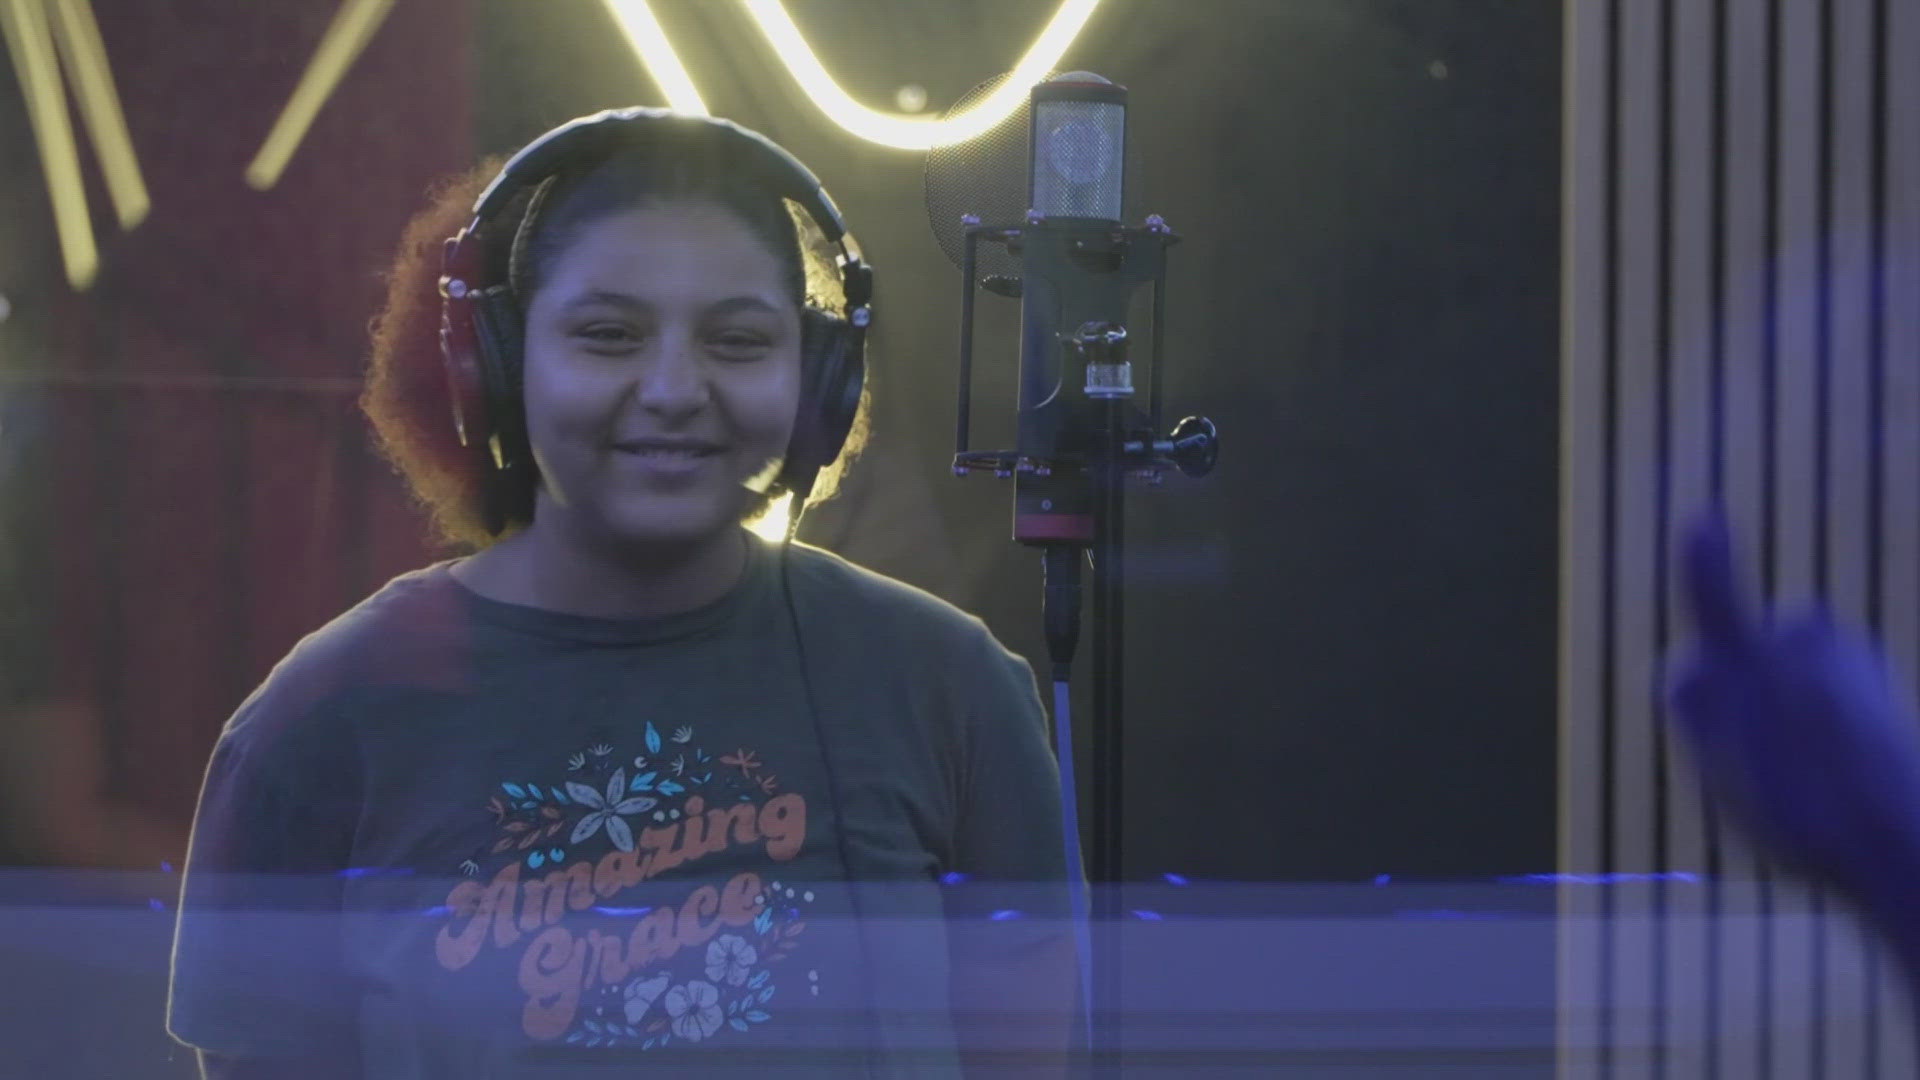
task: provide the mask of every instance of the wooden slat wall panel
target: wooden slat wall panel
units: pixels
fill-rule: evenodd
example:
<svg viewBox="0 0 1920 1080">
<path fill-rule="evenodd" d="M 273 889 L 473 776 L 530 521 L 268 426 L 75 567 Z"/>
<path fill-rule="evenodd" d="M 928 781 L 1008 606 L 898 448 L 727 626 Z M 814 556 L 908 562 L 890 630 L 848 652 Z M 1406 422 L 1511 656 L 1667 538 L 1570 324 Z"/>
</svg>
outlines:
<svg viewBox="0 0 1920 1080">
<path fill-rule="evenodd" d="M 1663 48 L 1665 256 L 1658 367 L 1664 368 L 1665 406 L 1660 417 L 1659 458 L 1666 491 L 1656 493 L 1658 572 L 1650 590 L 1657 604 L 1654 655 L 1664 653 L 1680 622 L 1679 578 L 1670 557 L 1687 509 L 1705 504 L 1712 497 L 1713 296 L 1713 112 L 1715 12 L 1711 4 L 1667 4 L 1667 38 Z M 1653 886 L 1661 892 L 1655 962 L 1660 965 L 1662 996 L 1657 1005 L 1666 1015 L 1662 1033 L 1667 1069 L 1698 1075 L 1710 1058 L 1710 927 L 1702 921 L 1709 905 L 1706 890 L 1687 883 L 1660 881 Z M 1663 819 L 1662 866 L 1705 868 L 1709 838 L 1701 801 L 1669 744 L 1656 761 L 1656 810 Z M 1664 701 L 1654 700 L 1656 727 L 1665 728 Z"/>
<path fill-rule="evenodd" d="M 1667 35 L 1663 0 L 1621 0 L 1617 249 L 1614 382 L 1615 386 L 1612 559 L 1613 563 L 1611 705 L 1616 762 L 1609 799 L 1614 823 L 1610 871 L 1631 876 L 1610 890 L 1616 900 L 1612 914 L 1612 963 L 1615 970 L 1613 1046 L 1617 1056 L 1614 1077 L 1652 1077 L 1650 1049 L 1660 1037 L 1653 883 L 1645 877 L 1657 870 L 1660 823 L 1656 810 L 1656 759 L 1663 741 L 1652 709 L 1656 628 L 1655 564 L 1658 546 L 1659 421 L 1663 402 L 1658 325 L 1664 302 L 1663 244 L 1666 219 L 1660 180 L 1664 164 L 1661 51 Z"/>
<path fill-rule="evenodd" d="M 1908 298 L 1920 294 L 1920 70 L 1920 6 L 1896 0 L 1569 0 L 1567 25 L 1562 686 L 1562 867 L 1575 875 L 1620 875 L 1610 886 L 1570 885 L 1563 891 L 1563 1077 L 1895 1077 L 1917 1070 L 1907 999 L 1871 937 L 1837 899 L 1780 874 L 1703 806 L 1666 734 L 1659 665 L 1687 636 L 1672 556 L 1696 513 L 1718 497 L 1732 517 L 1753 589 L 1789 606 L 1818 599 L 1880 636 L 1907 678 L 1920 664 L 1920 323 Z"/>
<path fill-rule="evenodd" d="M 1869 602 L 1876 574 L 1875 500 L 1875 372 L 1867 341 L 1874 314 L 1869 261 L 1874 224 L 1872 207 L 1873 137 L 1877 126 L 1873 108 L 1874 4 L 1840 3 L 1828 6 L 1824 33 L 1825 188 L 1821 202 L 1824 265 L 1820 266 L 1824 419 L 1822 429 L 1825 547 L 1823 591 L 1841 617 L 1864 627 L 1877 621 L 1878 604 Z M 1849 913 L 1840 911 L 1827 921 L 1826 966 L 1818 985 L 1826 988 L 1824 1076 L 1865 1078 L 1869 1071 L 1868 1036 L 1877 1002 L 1872 980 L 1865 977 L 1867 946 Z"/>
<path fill-rule="evenodd" d="M 1879 188 L 1883 222 L 1875 257 L 1882 323 L 1877 369 L 1880 377 L 1883 468 L 1880 567 L 1882 633 L 1895 669 L 1912 679 L 1920 667 L 1920 561 L 1912 554 L 1920 548 L 1920 487 L 1912 463 L 1920 461 L 1920 323 L 1920 306 L 1911 301 L 1920 295 L 1920 122 L 1920 67 L 1910 60 L 1920 54 L 1920 5 L 1884 0 L 1880 11 L 1885 31 L 1880 42 L 1882 173 Z M 1914 1034 L 1905 1022 L 1913 1014 L 1904 985 L 1887 964 L 1881 974 L 1878 1077 L 1920 1076 Z"/>
<path fill-rule="evenodd" d="M 1573 4 L 1565 21 L 1565 169 L 1563 271 L 1562 533 L 1566 536 L 1599 536 L 1607 527 L 1607 401 L 1611 340 L 1607 314 L 1611 235 L 1613 76 L 1610 71 L 1612 11 L 1604 4 Z M 1602 665 L 1594 661 L 1604 649 L 1607 593 L 1602 575 L 1563 559 L 1561 592 L 1560 753 L 1560 859 L 1567 868 L 1596 872 L 1607 863 L 1604 822 L 1608 767 L 1602 703 Z M 1602 972 L 1608 954 L 1599 890 L 1562 890 L 1559 954 L 1562 1075 L 1569 1080 L 1593 1080 L 1605 1064 L 1598 1050 L 1608 1040 L 1595 1005 L 1609 990 Z"/>
<path fill-rule="evenodd" d="M 1769 84 L 1769 0 L 1728 0 L 1721 8 L 1722 86 L 1718 144 L 1720 250 L 1719 401 L 1722 428 L 1718 454 L 1721 492 L 1733 527 L 1751 549 L 1760 536 L 1768 460 L 1764 450 L 1767 428 L 1766 354 L 1768 175 L 1758 164 L 1769 154 L 1773 127 Z M 1769 996 L 1770 943 L 1763 923 L 1749 916 L 1767 899 L 1761 862 L 1739 832 L 1720 829 L 1707 869 L 1719 874 L 1709 885 L 1719 914 L 1712 927 L 1717 961 L 1708 975 L 1719 992 L 1713 1004 L 1713 1033 L 1708 1076 L 1765 1077 L 1768 1047 L 1761 1037 Z M 1750 588 L 1758 589 L 1762 577 L 1757 559 L 1748 558 L 1742 569 Z"/>
<path fill-rule="evenodd" d="M 1774 410 L 1772 428 L 1774 469 L 1763 559 L 1773 596 L 1790 603 L 1806 602 L 1816 592 L 1816 538 L 1819 534 L 1816 453 L 1819 340 L 1815 306 L 1818 220 L 1816 202 L 1820 184 L 1820 0 L 1778 0 L 1778 25 L 1773 82 L 1777 111 L 1774 171 L 1772 279 L 1774 293 L 1771 317 Z M 1812 1076 L 1816 951 L 1821 939 L 1813 924 L 1787 918 L 1773 924 L 1769 1024 L 1774 1065 L 1788 1076 Z M 1820 899 L 1796 881 L 1779 877 L 1772 885 L 1776 911 L 1811 911 Z"/>
</svg>

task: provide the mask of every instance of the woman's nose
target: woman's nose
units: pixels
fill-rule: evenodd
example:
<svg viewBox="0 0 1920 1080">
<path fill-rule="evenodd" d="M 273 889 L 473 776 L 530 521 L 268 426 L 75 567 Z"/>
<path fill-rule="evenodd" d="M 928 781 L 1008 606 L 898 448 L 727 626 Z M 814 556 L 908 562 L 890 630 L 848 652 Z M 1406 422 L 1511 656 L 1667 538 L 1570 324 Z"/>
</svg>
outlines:
<svg viewBox="0 0 1920 1080">
<path fill-rule="evenodd" d="M 663 340 L 657 354 L 641 365 L 636 391 L 639 404 L 649 411 L 667 418 L 674 418 L 697 414 L 711 402 L 711 389 L 697 350 L 692 342 L 684 339 Z"/>
</svg>

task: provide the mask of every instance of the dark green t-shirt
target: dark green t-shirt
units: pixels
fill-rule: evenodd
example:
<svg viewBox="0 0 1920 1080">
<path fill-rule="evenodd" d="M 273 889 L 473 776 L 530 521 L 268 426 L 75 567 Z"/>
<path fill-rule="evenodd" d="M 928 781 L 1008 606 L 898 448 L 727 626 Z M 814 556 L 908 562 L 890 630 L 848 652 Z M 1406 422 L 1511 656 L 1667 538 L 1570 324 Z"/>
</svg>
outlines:
<svg viewBox="0 0 1920 1080">
<path fill-rule="evenodd" d="M 337 1054 L 370 1077 L 596 1075 L 729 1063 L 781 1072 L 811 1061 L 823 1075 L 945 1075 L 954 1068 L 948 992 L 952 924 L 1018 913 L 1028 930 L 1001 935 L 1015 952 L 1060 932 L 1065 900 L 1058 780 L 1031 671 L 975 619 L 928 595 L 812 548 L 755 544 L 740 583 L 718 602 L 687 614 L 635 621 L 566 615 L 485 599 L 457 583 L 445 563 L 402 576 L 301 643 L 241 707 L 215 745 L 196 816 L 175 943 L 169 1030 L 189 1045 L 239 1055 Z M 983 897 L 982 881 L 1019 889 Z"/>
</svg>

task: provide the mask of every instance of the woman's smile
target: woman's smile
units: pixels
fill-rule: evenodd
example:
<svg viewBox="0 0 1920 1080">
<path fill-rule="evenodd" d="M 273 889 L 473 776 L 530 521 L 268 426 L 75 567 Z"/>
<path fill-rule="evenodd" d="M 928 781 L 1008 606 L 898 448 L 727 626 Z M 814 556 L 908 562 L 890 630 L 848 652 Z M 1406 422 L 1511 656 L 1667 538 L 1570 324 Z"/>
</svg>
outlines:
<svg viewBox="0 0 1920 1080">
<path fill-rule="evenodd" d="M 712 466 L 725 460 L 726 448 L 718 443 L 701 440 L 655 438 L 624 440 L 612 444 L 611 449 L 616 460 L 624 466 L 661 478 L 697 476 Z"/>
</svg>

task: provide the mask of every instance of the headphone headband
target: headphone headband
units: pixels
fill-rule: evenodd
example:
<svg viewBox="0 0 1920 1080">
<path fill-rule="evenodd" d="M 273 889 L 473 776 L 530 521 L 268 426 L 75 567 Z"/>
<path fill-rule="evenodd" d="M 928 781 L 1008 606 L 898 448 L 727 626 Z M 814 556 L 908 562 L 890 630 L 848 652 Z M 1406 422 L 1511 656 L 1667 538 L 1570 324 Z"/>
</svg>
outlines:
<svg viewBox="0 0 1920 1080">
<path fill-rule="evenodd" d="M 651 107 L 631 107 L 604 111 L 572 120 L 549 131 L 514 154 L 475 202 L 472 223 L 477 226 L 497 214 L 516 194 L 558 172 L 569 160 L 589 160 L 627 149 L 670 153 L 678 146 L 696 147 L 701 151 L 721 155 L 726 165 L 748 172 L 755 183 L 772 193 L 800 204 L 831 243 L 840 244 L 847 233 L 841 214 L 815 175 L 789 152 L 761 134 L 729 120 Z"/>
</svg>

